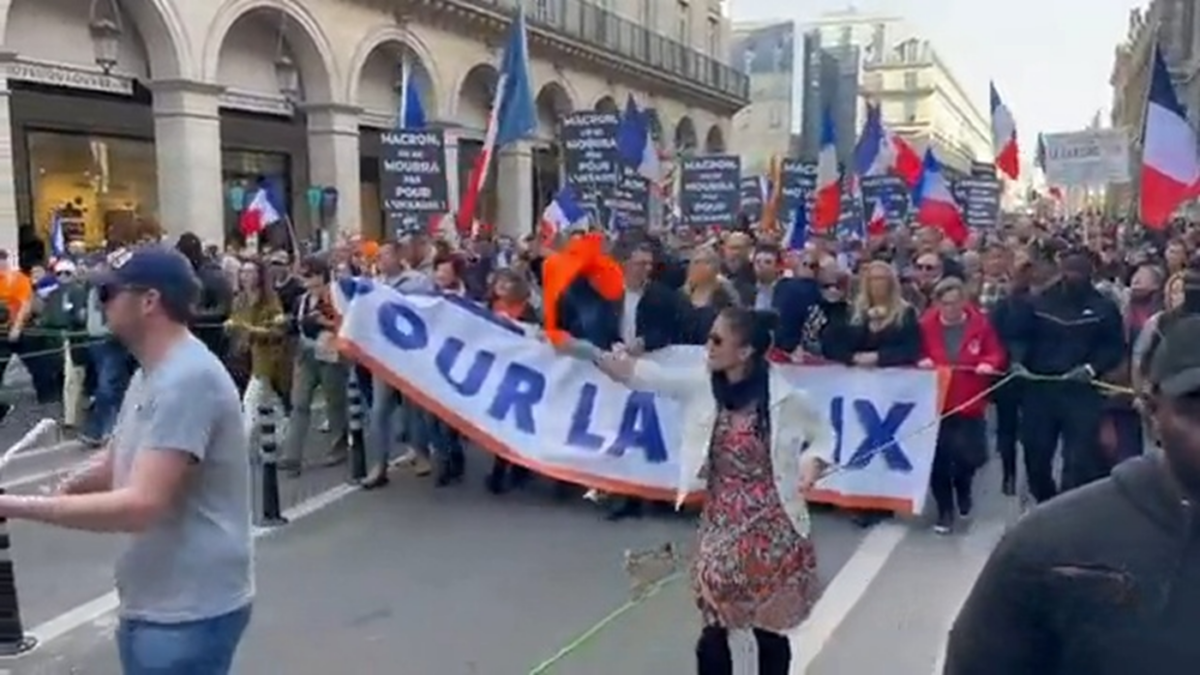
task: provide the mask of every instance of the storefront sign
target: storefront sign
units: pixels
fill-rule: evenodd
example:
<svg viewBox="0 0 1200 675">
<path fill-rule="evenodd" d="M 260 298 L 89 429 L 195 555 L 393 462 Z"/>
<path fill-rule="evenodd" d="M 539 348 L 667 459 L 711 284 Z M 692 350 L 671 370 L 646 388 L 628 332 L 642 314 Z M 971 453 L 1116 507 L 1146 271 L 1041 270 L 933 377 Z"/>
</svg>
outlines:
<svg viewBox="0 0 1200 675">
<path fill-rule="evenodd" d="M 581 206 L 600 218 L 601 206 L 617 185 L 619 161 L 616 136 L 619 119 L 617 114 L 587 111 L 570 114 L 562 119 L 560 137 L 562 146 L 566 181 L 575 188 Z"/>
<path fill-rule="evenodd" d="M 88 68 L 69 64 L 61 64 L 17 58 L 2 64 L 5 76 L 10 80 L 21 81 L 53 86 L 125 95 L 131 95 L 133 91 L 133 79 L 125 76 L 108 74 Z"/>
<path fill-rule="evenodd" d="M 952 182 L 952 192 L 962 211 L 964 219 L 969 227 L 980 229 L 990 229 L 996 226 L 999 214 L 1001 186 L 999 179 L 993 178 L 978 178 L 962 179 Z"/>
<path fill-rule="evenodd" d="M 382 132 L 381 137 L 380 173 L 382 186 L 382 204 L 390 233 L 410 232 L 425 229 L 431 216 L 449 212 L 448 185 L 446 171 L 444 130 L 415 130 Z"/>
<path fill-rule="evenodd" d="M 686 158 L 681 161 L 680 202 L 681 222 L 686 226 L 723 227 L 731 228 L 737 225 L 741 199 L 741 172 L 740 157 L 732 155 L 713 155 Z"/>
<path fill-rule="evenodd" d="M 219 97 L 219 103 L 221 108 L 273 115 L 291 115 L 295 108 L 283 97 L 255 92 L 227 88 Z"/>
</svg>

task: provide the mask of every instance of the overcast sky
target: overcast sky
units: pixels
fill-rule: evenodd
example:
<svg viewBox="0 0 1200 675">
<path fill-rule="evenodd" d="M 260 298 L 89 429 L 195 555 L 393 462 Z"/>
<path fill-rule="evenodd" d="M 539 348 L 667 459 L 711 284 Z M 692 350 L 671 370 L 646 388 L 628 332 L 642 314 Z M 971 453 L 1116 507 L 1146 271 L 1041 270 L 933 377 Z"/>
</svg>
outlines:
<svg viewBox="0 0 1200 675">
<path fill-rule="evenodd" d="M 1129 10 L 1143 4 L 1129 0 L 1005 0 L 986 2 L 979 0 L 862 0 L 852 3 L 842 0 L 728 0 L 733 20 L 792 20 L 802 24 L 830 11 L 842 11 L 852 4 L 861 12 L 902 16 L 934 46 L 986 117 L 988 80 L 994 80 L 1001 95 L 1015 117 L 1021 138 L 1035 139 L 1037 132 L 1073 131 L 1087 126 L 1098 109 L 1107 116 L 1112 93 L 1108 82 L 1116 44 L 1126 33 Z M 789 4 L 796 9 L 780 10 Z"/>
</svg>

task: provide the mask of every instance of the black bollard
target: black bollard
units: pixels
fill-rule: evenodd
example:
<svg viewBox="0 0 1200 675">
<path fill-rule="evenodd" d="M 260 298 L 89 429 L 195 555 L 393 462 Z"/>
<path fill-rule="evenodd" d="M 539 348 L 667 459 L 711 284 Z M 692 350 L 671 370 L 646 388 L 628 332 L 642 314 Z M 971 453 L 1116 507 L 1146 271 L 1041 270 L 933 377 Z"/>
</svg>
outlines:
<svg viewBox="0 0 1200 675">
<path fill-rule="evenodd" d="M 277 427 L 274 405 L 259 405 L 258 416 L 261 474 L 261 497 L 262 511 L 260 525 L 267 527 L 276 527 L 287 524 L 287 519 L 281 514 L 280 485 L 279 487 L 277 444 Z"/>
<path fill-rule="evenodd" d="M 7 526 L 7 519 L 0 518 L 0 657 L 10 657 L 20 655 L 30 651 L 38 644 L 36 638 L 25 633 L 20 614 L 14 567 L 11 552 L 11 541 Z M 0 487 L 0 495 L 4 494 L 4 490 Z"/>
<path fill-rule="evenodd" d="M 367 472 L 364 436 L 364 410 L 362 393 L 356 372 L 351 374 L 349 379 L 347 396 L 349 443 L 349 482 L 354 483 L 360 482 L 366 478 Z"/>
</svg>

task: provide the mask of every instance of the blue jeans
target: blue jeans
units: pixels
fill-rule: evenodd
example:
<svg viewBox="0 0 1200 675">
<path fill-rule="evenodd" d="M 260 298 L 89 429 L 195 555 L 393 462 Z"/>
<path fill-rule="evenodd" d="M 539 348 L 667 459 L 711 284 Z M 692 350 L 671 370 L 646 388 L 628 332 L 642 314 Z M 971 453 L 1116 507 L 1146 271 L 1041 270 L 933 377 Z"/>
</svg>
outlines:
<svg viewBox="0 0 1200 675">
<path fill-rule="evenodd" d="M 134 369 L 131 363 L 131 356 L 124 346 L 112 338 L 108 338 L 88 346 L 88 353 L 96 374 L 96 385 L 94 393 L 93 405 L 83 430 L 85 435 L 96 440 L 101 440 L 110 434 L 115 423 L 120 406 Z"/>
<path fill-rule="evenodd" d="M 411 402 L 404 400 L 401 394 L 380 378 L 374 378 L 372 385 L 373 391 L 372 402 L 369 408 L 366 430 L 366 447 L 369 463 L 373 466 L 385 466 L 391 460 L 393 447 L 396 441 L 393 424 L 395 417 L 399 416 L 399 424 L 404 442 L 423 456 L 428 457 L 431 431 L 426 413 Z"/>
<path fill-rule="evenodd" d="M 124 675 L 226 675 L 230 672 L 237 647 L 250 619 L 252 608 L 248 605 L 242 608 L 218 617 L 176 624 L 163 624 L 130 619 L 121 620 L 116 634 L 119 653 Z"/>
</svg>

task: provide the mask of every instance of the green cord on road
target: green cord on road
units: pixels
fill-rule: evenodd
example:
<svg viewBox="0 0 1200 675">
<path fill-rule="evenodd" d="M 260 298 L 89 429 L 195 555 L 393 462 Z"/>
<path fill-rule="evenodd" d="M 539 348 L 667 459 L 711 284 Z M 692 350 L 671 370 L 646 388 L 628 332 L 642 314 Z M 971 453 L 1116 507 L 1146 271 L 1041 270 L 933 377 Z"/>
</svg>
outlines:
<svg viewBox="0 0 1200 675">
<path fill-rule="evenodd" d="M 610 625 L 633 609 L 660 592 L 663 588 L 681 577 L 685 572 L 679 571 L 664 578 L 649 588 L 646 593 L 637 598 L 630 600 L 606 616 L 563 647 L 551 657 L 530 671 L 528 675 L 545 675 L 563 660 L 589 643 Z"/>
</svg>

